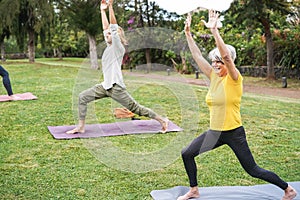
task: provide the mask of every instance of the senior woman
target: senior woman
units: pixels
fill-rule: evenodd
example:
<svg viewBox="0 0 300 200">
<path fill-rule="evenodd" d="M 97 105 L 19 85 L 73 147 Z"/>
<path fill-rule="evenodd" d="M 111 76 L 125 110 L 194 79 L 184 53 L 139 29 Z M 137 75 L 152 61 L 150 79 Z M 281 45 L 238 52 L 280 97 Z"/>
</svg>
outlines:
<svg viewBox="0 0 300 200">
<path fill-rule="evenodd" d="M 185 195 L 178 197 L 178 200 L 186 200 L 192 198 L 196 198 L 200 197 L 198 188 L 196 163 L 194 158 L 201 153 L 206 152 L 226 144 L 232 149 L 245 171 L 252 176 L 264 180 L 281 188 L 284 192 L 282 200 L 293 200 L 298 193 L 290 185 L 273 172 L 265 170 L 257 165 L 248 146 L 245 131 L 242 125 L 240 110 L 240 106 L 242 94 L 242 77 L 238 70 L 235 66 L 234 61 L 236 57 L 236 53 L 234 47 L 225 44 L 218 31 L 218 20 L 219 14 L 212 10 L 209 10 L 209 21 L 204 23 L 207 28 L 209 28 L 215 40 L 217 47 L 209 53 L 209 57 L 212 63 L 211 65 L 206 61 L 193 39 L 190 31 L 191 19 L 190 14 L 187 18 L 185 25 L 185 32 L 188 44 L 193 57 L 197 64 L 205 75 L 210 79 L 210 86 L 206 98 L 206 102 L 209 108 L 210 114 L 210 128 L 191 142 L 187 147 L 182 150 L 182 157 L 189 180 L 190 185 L 190 189 Z"/>
</svg>

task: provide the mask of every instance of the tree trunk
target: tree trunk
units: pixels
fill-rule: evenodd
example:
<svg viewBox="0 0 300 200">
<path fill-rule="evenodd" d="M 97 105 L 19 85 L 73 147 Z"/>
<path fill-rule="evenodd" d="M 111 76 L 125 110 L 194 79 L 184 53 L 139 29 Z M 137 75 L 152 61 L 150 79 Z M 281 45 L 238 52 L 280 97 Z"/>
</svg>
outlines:
<svg viewBox="0 0 300 200">
<path fill-rule="evenodd" d="M 138 3 L 140 3 L 136 0 L 135 0 L 134 9 L 136 14 L 138 11 Z"/>
<path fill-rule="evenodd" d="M 30 63 L 34 63 L 35 61 L 35 33 L 33 29 L 30 29 L 28 32 L 29 37 L 28 42 L 28 53 L 29 61 Z"/>
<path fill-rule="evenodd" d="M 150 50 L 148 47 L 145 51 L 146 56 L 147 70 L 146 72 L 149 73 L 151 70 L 151 57 Z"/>
<path fill-rule="evenodd" d="M 98 60 L 97 51 L 96 44 L 96 40 L 95 36 L 93 36 L 87 33 L 89 41 L 89 54 L 91 66 L 92 69 L 98 69 L 99 65 L 98 67 Z"/>
<path fill-rule="evenodd" d="M 181 56 L 182 64 L 182 72 L 180 73 L 184 74 L 188 71 L 187 70 L 186 60 L 184 56 Z"/>
<path fill-rule="evenodd" d="M 271 80 L 275 79 L 274 62 L 273 58 L 274 54 L 274 49 L 273 40 L 270 28 L 270 24 L 268 20 L 267 19 L 263 19 L 265 20 L 262 20 L 262 25 L 263 23 L 265 33 L 267 49 L 267 79 L 271 79 Z"/>
<path fill-rule="evenodd" d="M 60 46 L 57 50 L 57 53 L 59 60 L 63 60 L 62 52 L 62 48 Z"/>
<path fill-rule="evenodd" d="M 5 62 L 6 58 L 5 57 L 5 50 L 4 41 L 1 41 L 1 45 L 0 43 L 1 49 L 1 61 L 4 62 Z"/>
<path fill-rule="evenodd" d="M 173 58 L 171 58 L 172 64 L 173 62 L 173 67 L 176 72 L 178 72 L 177 67 L 178 65 Z"/>
</svg>

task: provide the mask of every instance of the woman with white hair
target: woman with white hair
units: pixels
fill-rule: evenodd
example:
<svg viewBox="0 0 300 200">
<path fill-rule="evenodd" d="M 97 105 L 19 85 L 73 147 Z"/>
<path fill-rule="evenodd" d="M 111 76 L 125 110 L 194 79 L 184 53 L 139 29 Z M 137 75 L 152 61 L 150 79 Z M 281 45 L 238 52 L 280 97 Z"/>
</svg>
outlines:
<svg viewBox="0 0 300 200">
<path fill-rule="evenodd" d="M 234 47 L 225 44 L 218 31 L 218 20 L 219 14 L 212 10 L 209 10 L 209 21 L 204 23 L 207 28 L 209 28 L 215 40 L 217 47 L 208 54 L 212 64 L 210 65 L 203 56 L 192 37 L 190 30 L 191 20 L 191 15 L 188 16 L 185 25 L 185 33 L 190 50 L 194 59 L 202 71 L 210 79 L 210 86 L 206 98 L 206 102 L 209 108 L 210 114 L 210 126 L 209 130 L 205 132 L 192 141 L 187 147 L 182 150 L 182 157 L 189 180 L 190 186 L 190 190 L 184 195 L 179 197 L 178 200 L 186 200 L 192 198 L 196 198 L 200 197 L 197 179 L 197 169 L 195 161 L 195 157 L 200 154 L 211 150 L 226 144 L 232 149 L 245 171 L 252 176 L 264 180 L 281 188 L 284 192 L 283 200 L 293 200 L 298 193 L 290 185 L 273 172 L 265 170 L 257 165 L 248 146 L 245 131 L 242 125 L 240 110 L 240 106 L 242 94 L 242 82 L 243 78 L 238 70 L 235 66 L 234 61 L 236 57 L 236 53 Z"/>
<path fill-rule="evenodd" d="M 160 133 L 166 133 L 168 126 L 168 119 L 163 118 L 153 111 L 152 110 L 141 105 L 133 99 L 126 89 L 121 69 L 122 62 L 125 52 L 125 45 L 128 45 L 123 29 L 118 25 L 114 12 L 113 7 L 113 0 L 109 0 L 108 4 L 105 0 L 101 0 L 101 12 L 102 24 L 104 32 L 104 38 L 106 42 L 107 46 L 103 53 L 102 60 L 102 69 L 104 81 L 80 93 L 79 98 L 79 123 L 77 127 L 71 130 L 66 132 L 67 134 L 84 133 L 85 131 L 85 119 L 87 111 L 87 104 L 92 101 L 100 99 L 109 97 L 113 99 L 125 107 L 132 112 L 141 116 L 145 116 L 156 120 L 160 123 L 162 127 Z M 109 11 L 109 22 L 106 14 L 107 8 Z"/>
</svg>

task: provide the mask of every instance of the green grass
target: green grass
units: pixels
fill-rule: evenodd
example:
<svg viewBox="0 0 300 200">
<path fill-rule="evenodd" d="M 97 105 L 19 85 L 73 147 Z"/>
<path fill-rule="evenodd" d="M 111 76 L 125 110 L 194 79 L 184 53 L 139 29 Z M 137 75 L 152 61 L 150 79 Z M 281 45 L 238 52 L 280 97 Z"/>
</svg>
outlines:
<svg viewBox="0 0 300 200">
<path fill-rule="evenodd" d="M 9 72 L 15 93 L 32 92 L 40 99 L 34 101 L 0 102 L 1 115 L 0 120 L 0 168 L 1 172 L 0 183 L 0 199 L 144 199 L 151 200 L 150 194 L 152 190 L 169 188 L 179 185 L 188 185 L 188 180 L 180 156 L 181 149 L 195 137 L 208 128 L 209 121 L 208 110 L 204 102 L 207 88 L 176 83 L 127 76 L 125 78 L 128 90 L 137 101 L 161 114 L 168 117 L 177 124 L 184 128 L 184 132 L 161 134 L 131 135 L 105 138 L 66 140 L 54 140 L 48 131 L 47 126 L 69 125 L 75 123 L 76 103 L 78 92 L 100 81 L 102 76 L 98 71 L 78 68 L 83 65 L 83 59 L 67 59 L 60 61 L 53 59 L 37 59 L 35 64 L 29 64 L 25 61 L 9 61 L 2 64 Z M 246 130 L 249 144 L 257 163 L 262 167 L 274 171 L 286 181 L 300 181 L 300 175 L 300 106 L 299 101 L 288 101 L 279 97 L 275 99 L 252 95 L 244 95 L 241 109 L 244 126 Z M 199 171 L 198 176 L 200 187 L 222 185 L 245 185 L 264 184 L 265 182 L 251 177 L 244 172 L 234 155 L 226 145 L 215 150 L 197 157 Z M 117 121 L 113 116 L 112 112 L 113 108 L 121 106 L 109 99 L 105 99 L 90 104 L 87 121 L 91 123 L 107 123 Z M 0 93 L 5 94 L 4 88 L 0 86 Z"/>
<path fill-rule="evenodd" d="M 271 80 L 266 80 L 266 78 L 258 77 L 245 77 L 243 81 L 244 81 L 244 84 L 259 86 L 268 87 L 273 88 L 271 87 L 281 88 L 282 86 L 282 81 L 281 79 Z M 296 90 L 300 90 L 300 80 L 298 79 L 293 78 L 291 79 L 287 79 L 288 86 L 286 87 L 288 88 Z"/>
</svg>

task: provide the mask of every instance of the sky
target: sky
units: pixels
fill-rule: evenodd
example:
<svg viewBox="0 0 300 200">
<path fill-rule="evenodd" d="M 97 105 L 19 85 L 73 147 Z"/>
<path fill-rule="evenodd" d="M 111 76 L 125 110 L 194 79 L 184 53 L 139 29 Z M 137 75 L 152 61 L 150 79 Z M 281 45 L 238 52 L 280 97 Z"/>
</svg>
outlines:
<svg viewBox="0 0 300 200">
<path fill-rule="evenodd" d="M 213 9 L 219 11 L 227 10 L 233 0 L 152 0 L 154 1 L 162 8 L 170 12 L 176 12 L 176 13 L 181 15 L 193 10 L 199 7 L 201 7 L 209 9 Z"/>
</svg>

